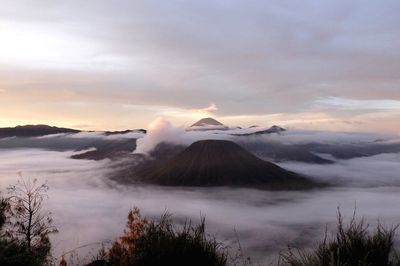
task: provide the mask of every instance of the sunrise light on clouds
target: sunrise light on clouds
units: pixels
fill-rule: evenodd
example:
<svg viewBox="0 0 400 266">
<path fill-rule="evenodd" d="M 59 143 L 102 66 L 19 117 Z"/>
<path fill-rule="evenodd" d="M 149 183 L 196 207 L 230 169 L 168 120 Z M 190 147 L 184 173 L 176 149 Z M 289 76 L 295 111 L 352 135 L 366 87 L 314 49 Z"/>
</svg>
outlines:
<svg viewBox="0 0 400 266">
<path fill-rule="evenodd" d="M 317 1 L 299 3 L 288 1 L 257 2 L 229 1 L 173 2 L 146 1 L 140 2 L 118 1 L 114 3 L 106 1 L 70 1 L 59 4 L 49 2 L 5 1 L 0 13 L 0 126 L 44 123 L 86 129 L 120 129 L 144 127 L 156 117 L 164 116 L 176 124 L 187 125 L 206 114 L 236 125 L 269 124 L 276 123 L 291 127 L 352 131 L 387 131 L 399 133 L 395 122 L 400 118 L 399 104 L 400 100 L 399 78 L 400 68 L 398 13 L 400 7 L 396 1 L 377 2 L 373 1 L 359 2 L 337 1 L 323 4 Z"/>
<path fill-rule="evenodd" d="M 400 0 L 394 0 L 112 0 L 0 0 L 0 266 L 158 266 L 234 266 L 238 265 L 311 266 L 319 265 L 374 266 L 400 265 L 400 211 L 400 18 Z"/>
</svg>

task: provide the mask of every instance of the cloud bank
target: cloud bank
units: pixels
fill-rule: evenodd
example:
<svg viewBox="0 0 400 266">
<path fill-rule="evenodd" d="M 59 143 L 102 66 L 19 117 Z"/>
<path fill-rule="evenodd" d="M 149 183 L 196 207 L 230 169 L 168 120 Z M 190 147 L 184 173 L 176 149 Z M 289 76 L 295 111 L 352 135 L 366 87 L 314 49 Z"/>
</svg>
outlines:
<svg viewBox="0 0 400 266">
<path fill-rule="evenodd" d="M 277 143 L 285 145 L 296 145 L 313 144 L 336 145 L 363 144 L 373 143 L 377 141 L 388 143 L 388 142 L 397 143 L 398 135 L 388 134 L 349 132 L 337 132 L 302 130 L 290 129 L 279 134 L 264 134 L 241 137 L 236 135 L 254 133 L 258 131 L 262 131 L 268 129 L 268 127 L 237 128 L 233 128 L 226 130 L 218 130 L 196 131 L 188 130 L 183 127 L 179 127 L 173 126 L 171 122 L 162 117 L 155 119 L 149 126 L 147 134 L 137 140 L 137 147 L 134 153 L 148 153 L 156 147 L 159 143 L 164 142 L 177 145 L 182 145 L 187 146 L 198 140 L 213 139 L 218 139 L 231 140 L 241 142 L 246 142 Z"/>
<path fill-rule="evenodd" d="M 345 160 L 335 160 L 335 164 L 325 165 L 309 164 L 292 162 L 280 163 L 280 166 L 293 171 L 338 185 L 345 186 L 369 187 L 392 186 L 400 186 L 400 153 L 389 153 L 366 157 L 362 157 Z"/>
<path fill-rule="evenodd" d="M 108 176 L 117 171 L 120 164 L 106 159 L 98 161 L 70 159 L 74 151 L 53 151 L 41 149 L 28 149 L 19 147 L 0 150 L 0 189 L 4 190 L 9 184 L 14 184 L 20 172 L 25 178 L 37 178 L 41 181 L 47 180 L 50 187 L 49 196 L 46 206 L 53 214 L 55 224 L 61 232 L 51 237 L 55 256 L 85 244 L 111 241 L 121 234 L 125 226 L 128 210 L 134 206 L 138 206 L 146 217 L 158 217 L 166 211 L 171 212 L 178 225 L 187 218 L 197 222 L 202 214 L 206 219 L 209 233 L 215 235 L 217 239 L 235 248 L 235 241 L 239 238 L 245 255 L 250 256 L 257 263 L 267 263 L 276 261 L 279 252 L 286 249 L 288 244 L 306 248 L 317 244 L 323 237 L 326 223 L 330 232 L 334 229 L 337 208 L 339 205 L 346 218 L 350 217 L 356 202 L 358 216 L 364 216 L 371 225 L 375 224 L 378 218 L 386 225 L 398 224 L 400 217 L 396 209 L 400 202 L 398 195 L 400 191 L 400 153 L 382 154 L 345 160 L 333 159 L 335 163 L 330 165 L 320 165 L 289 162 L 281 163 L 282 167 L 308 175 L 316 179 L 332 182 L 335 186 L 326 189 L 303 192 L 274 192 L 251 189 L 211 188 L 169 188 L 153 186 L 125 186 L 109 181 Z M 159 118 L 150 126 L 149 134 L 140 139 L 142 152 L 150 149 L 157 143 L 167 140 L 179 144 L 183 144 L 214 135 L 218 138 L 233 137 L 228 134 L 213 134 L 216 132 L 188 132 L 181 128 L 176 128 L 164 119 Z M 283 135 L 265 135 L 260 141 L 276 141 L 281 137 L 283 143 L 306 143 L 317 138 L 320 142 L 329 144 L 350 143 L 373 140 L 376 136 L 337 133 L 309 132 L 288 132 Z M 92 249 L 94 255 L 100 244 L 94 244 L 87 249 L 78 249 L 78 254 L 83 255 Z M 80 261 L 91 260 L 90 255 Z"/>
<path fill-rule="evenodd" d="M 127 211 L 134 206 L 140 207 L 144 215 L 150 217 L 158 217 L 166 211 L 171 212 L 179 225 L 186 218 L 198 221 L 201 215 L 206 217 L 209 233 L 215 234 L 218 239 L 235 248 L 235 242 L 238 237 L 246 255 L 251 256 L 256 263 L 276 261 L 279 251 L 286 249 L 288 244 L 304 247 L 314 246 L 322 238 L 326 223 L 332 230 L 336 217 L 336 208 L 340 206 L 346 218 L 350 216 L 356 201 L 358 214 L 365 217 L 369 223 L 374 224 L 379 217 L 387 225 L 398 223 L 400 216 L 394 209 L 400 202 L 398 195 L 400 187 L 392 183 L 391 176 L 381 175 L 387 182 L 385 187 L 369 188 L 341 187 L 309 192 L 270 192 L 251 189 L 209 188 L 190 189 L 180 188 L 168 188 L 148 186 L 122 186 L 109 182 L 106 177 L 112 166 L 108 160 L 100 161 L 74 160 L 69 158 L 72 152 L 52 152 L 41 150 L 19 150 L 3 152 L 0 158 L 0 184 L 2 189 L 8 185 L 15 183 L 19 170 L 24 177 L 36 177 L 40 180 L 47 180 L 50 187 L 49 196 L 46 206 L 52 213 L 60 233 L 52 236 L 54 251 L 56 256 L 82 245 L 112 240 L 120 234 L 125 226 Z M 366 162 L 360 175 L 370 171 Z M 101 245 L 95 244 L 89 248 L 94 252 Z M 89 250 L 81 249 L 78 254 L 84 254 Z M 82 257 L 82 261 L 91 259 Z M 356 181 L 362 177 L 354 177 Z"/>
</svg>

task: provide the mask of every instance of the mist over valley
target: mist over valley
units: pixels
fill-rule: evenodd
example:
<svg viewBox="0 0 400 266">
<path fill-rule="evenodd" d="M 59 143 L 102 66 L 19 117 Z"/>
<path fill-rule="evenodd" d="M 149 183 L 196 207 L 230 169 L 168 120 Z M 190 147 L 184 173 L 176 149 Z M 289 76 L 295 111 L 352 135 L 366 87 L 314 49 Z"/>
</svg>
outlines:
<svg viewBox="0 0 400 266">
<path fill-rule="evenodd" d="M 325 226 L 334 231 L 338 206 L 346 217 L 350 217 L 356 205 L 357 215 L 364 217 L 370 224 L 376 224 L 378 219 L 389 225 L 396 224 L 400 219 L 395 207 L 400 201 L 398 194 L 400 190 L 400 145 L 396 136 L 375 134 L 290 130 L 266 133 L 263 127 L 192 130 L 174 126 L 164 119 L 158 119 L 151 124 L 147 130 L 136 130 L 112 134 L 104 132 L 69 132 L 27 137 L 6 137 L 0 140 L 0 177 L 2 190 L 16 182 L 20 175 L 24 178 L 36 178 L 50 186 L 49 197 L 46 208 L 51 211 L 59 233 L 51 236 L 55 257 L 82 245 L 92 244 L 76 252 L 87 259 L 88 250 L 94 252 L 100 245 L 114 240 L 123 230 L 128 209 L 138 206 L 146 216 L 155 218 L 166 212 L 173 214 L 173 220 L 182 225 L 186 218 L 197 222 L 202 217 L 206 218 L 208 232 L 234 249 L 239 241 L 244 253 L 258 263 L 276 262 L 279 253 L 289 245 L 301 248 L 315 247 L 322 238 Z M 293 187 L 284 181 L 289 170 L 295 177 L 317 185 Z M 264 174 L 267 179 L 276 178 L 280 188 L 266 186 L 259 182 L 241 181 L 237 183 L 230 181 L 240 177 L 244 180 L 262 180 Z M 214 180 L 233 168 L 233 172 L 220 182 L 210 183 L 206 179 Z M 164 181 L 180 177 L 181 166 L 188 181 Z M 146 175 L 147 181 L 137 176 L 148 168 L 157 172 Z M 267 169 L 258 167 L 258 160 L 265 162 Z M 269 167 L 277 167 L 283 172 L 270 172 Z M 219 170 L 207 169 L 215 164 Z M 240 170 L 236 165 L 249 165 Z"/>
</svg>

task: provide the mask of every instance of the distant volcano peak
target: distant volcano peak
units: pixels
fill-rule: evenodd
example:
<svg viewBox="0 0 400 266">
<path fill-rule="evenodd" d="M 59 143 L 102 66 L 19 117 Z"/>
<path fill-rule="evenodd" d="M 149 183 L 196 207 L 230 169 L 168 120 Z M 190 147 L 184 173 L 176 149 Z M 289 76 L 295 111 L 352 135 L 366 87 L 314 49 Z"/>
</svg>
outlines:
<svg viewBox="0 0 400 266">
<path fill-rule="evenodd" d="M 215 119 L 210 117 L 206 117 L 208 118 L 203 118 L 198 121 L 192 125 L 190 126 L 193 127 L 197 127 L 214 126 L 224 126 L 224 125 Z"/>
</svg>

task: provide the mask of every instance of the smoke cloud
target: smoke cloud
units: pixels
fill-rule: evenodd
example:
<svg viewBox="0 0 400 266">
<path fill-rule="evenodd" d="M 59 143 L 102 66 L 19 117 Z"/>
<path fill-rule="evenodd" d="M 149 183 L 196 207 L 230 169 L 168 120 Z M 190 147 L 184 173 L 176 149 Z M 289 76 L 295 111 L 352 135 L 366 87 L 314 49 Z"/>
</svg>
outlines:
<svg viewBox="0 0 400 266">
<path fill-rule="evenodd" d="M 212 139 L 230 139 L 233 137 L 222 131 L 218 130 L 202 131 L 187 131 L 182 127 L 175 127 L 168 121 L 163 117 L 158 118 L 150 124 L 149 124 L 147 133 L 144 137 L 137 140 L 137 147 L 134 153 L 142 153 L 147 154 L 155 148 L 158 144 L 163 142 L 172 144 L 181 145 L 189 145 L 194 142 L 199 140 Z"/>
</svg>

